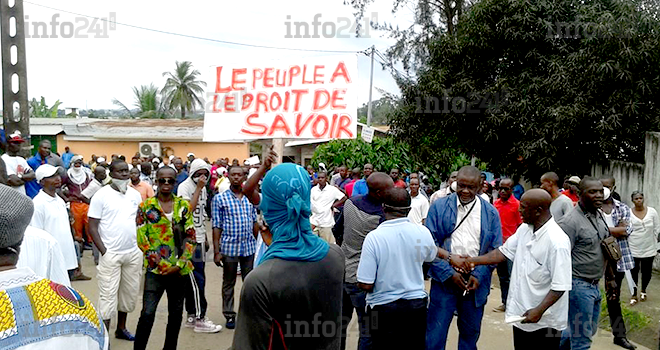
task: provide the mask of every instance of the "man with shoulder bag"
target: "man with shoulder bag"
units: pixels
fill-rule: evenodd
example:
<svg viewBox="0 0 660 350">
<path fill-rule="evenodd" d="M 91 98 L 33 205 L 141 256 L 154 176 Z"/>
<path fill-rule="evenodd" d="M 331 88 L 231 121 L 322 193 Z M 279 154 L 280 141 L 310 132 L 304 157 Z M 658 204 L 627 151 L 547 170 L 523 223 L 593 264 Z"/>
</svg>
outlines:
<svg viewBox="0 0 660 350">
<path fill-rule="evenodd" d="M 558 224 L 568 236 L 571 242 L 572 274 L 572 289 L 569 294 L 568 328 L 562 333 L 561 349 L 583 350 L 591 348 L 592 336 L 596 333 L 600 310 L 601 296 L 598 286 L 600 279 L 604 276 L 608 260 L 620 259 L 620 249 L 617 254 L 618 245 L 612 243 L 614 238 L 625 236 L 617 230 L 610 231 L 600 211 L 604 200 L 604 192 L 602 183 L 593 177 L 585 177 L 579 184 L 580 199 L 574 209 L 561 218 Z"/>
</svg>

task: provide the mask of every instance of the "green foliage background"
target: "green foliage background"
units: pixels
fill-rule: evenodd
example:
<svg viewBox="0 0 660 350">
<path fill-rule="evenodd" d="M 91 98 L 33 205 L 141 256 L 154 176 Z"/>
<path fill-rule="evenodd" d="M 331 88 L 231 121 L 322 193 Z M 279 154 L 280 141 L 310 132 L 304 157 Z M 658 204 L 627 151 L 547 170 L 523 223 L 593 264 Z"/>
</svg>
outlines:
<svg viewBox="0 0 660 350">
<path fill-rule="evenodd" d="M 494 172 L 524 175 L 536 181 L 542 173 L 552 170 L 564 175 L 582 175 L 590 173 L 592 164 L 614 159 L 639 163 L 644 161 L 644 132 L 660 130 L 660 110 L 657 104 L 660 85 L 660 6 L 657 1 L 639 0 L 597 0 L 585 2 L 572 0 L 482 0 L 475 4 L 461 17 L 455 35 L 437 35 L 429 47 L 429 57 L 413 79 L 398 81 L 403 97 L 398 109 L 390 120 L 393 134 L 430 162 L 447 163 L 447 150 L 458 150 L 485 160 Z M 477 102 L 468 109 L 476 112 L 435 112 L 437 103 L 420 112 L 420 101 L 442 101 L 443 96 L 460 105 Z M 558 22 L 575 25 L 592 24 L 599 34 L 592 36 L 574 36 L 556 30 Z M 498 92 L 500 97 L 495 106 L 483 107 L 481 102 L 491 102 Z"/>
<path fill-rule="evenodd" d="M 444 163 L 432 162 L 421 158 L 411 150 L 410 146 L 397 140 L 393 137 L 374 137 L 373 143 L 366 143 L 359 134 L 356 139 L 346 140 L 334 140 L 318 146 L 315 150 L 312 160 L 312 164 L 316 170 L 319 163 L 324 163 L 329 170 L 344 164 L 350 168 L 361 167 L 367 163 L 373 164 L 375 171 L 388 172 L 395 167 L 400 168 L 402 172 L 407 170 L 411 172 L 420 171 L 429 176 L 431 184 L 438 185 L 449 172 L 457 170 L 462 166 L 470 164 L 471 158 L 464 154 L 457 152 L 450 156 L 448 161 Z M 477 165 L 481 170 L 486 170 L 487 164 L 478 160 Z"/>
<path fill-rule="evenodd" d="M 35 97 L 29 101 L 29 112 L 30 118 L 57 118 L 58 107 L 62 104 L 58 99 L 50 108 L 47 104 L 43 95 L 38 102 Z"/>
</svg>

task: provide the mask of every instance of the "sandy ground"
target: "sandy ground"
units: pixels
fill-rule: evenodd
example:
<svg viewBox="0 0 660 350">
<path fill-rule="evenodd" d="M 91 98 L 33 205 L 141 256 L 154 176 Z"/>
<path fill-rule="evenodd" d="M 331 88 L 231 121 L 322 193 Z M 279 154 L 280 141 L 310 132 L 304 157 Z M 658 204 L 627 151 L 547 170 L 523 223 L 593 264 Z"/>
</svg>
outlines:
<svg viewBox="0 0 660 350">
<path fill-rule="evenodd" d="M 492 312 L 492 308 L 499 305 L 500 289 L 494 288 L 490 295 L 482 325 L 482 332 L 479 342 L 479 348 L 500 350 L 513 349 L 512 334 L 511 326 L 504 323 L 504 314 Z M 199 334 L 182 326 L 177 349 L 189 350 L 224 350 L 229 348 L 232 342 L 233 330 L 224 329 L 218 334 Z M 211 263 L 206 267 L 207 283 L 206 294 L 209 304 L 208 317 L 215 322 L 224 325 L 225 321 L 221 311 L 221 298 L 222 270 Z M 148 349 L 162 349 L 164 340 L 167 312 L 167 301 L 165 296 L 159 304 L 156 320 L 149 343 Z M 601 350 L 616 350 L 623 349 L 612 344 L 612 335 L 600 329 L 594 340 L 592 349 Z M 98 291 L 96 279 L 90 281 L 74 282 L 73 286 L 95 303 L 98 299 Z M 114 338 L 115 319 L 112 320 L 110 341 L 112 350 L 125 350 L 132 349 L 132 343 Z M 91 277 L 96 276 L 96 271 L 90 251 L 86 251 L 83 260 L 84 273 Z M 140 293 L 137 309 L 128 316 L 128 327 L 131 332 L 135 331 L 141 308 L 142 295 Z M 347 349 L 357 349 L 357 332 L 356 317 L 354 316 L 350 329 Z M 454 322 L 450 331 L 447 349 L 456 349 L 458 333 Z M 240 278 L 236 288 L 236 298 L 238 304 L 241 285 Z M 646 347 L 638 346 L 638 350 L 646 350 Z"/>
</svg>

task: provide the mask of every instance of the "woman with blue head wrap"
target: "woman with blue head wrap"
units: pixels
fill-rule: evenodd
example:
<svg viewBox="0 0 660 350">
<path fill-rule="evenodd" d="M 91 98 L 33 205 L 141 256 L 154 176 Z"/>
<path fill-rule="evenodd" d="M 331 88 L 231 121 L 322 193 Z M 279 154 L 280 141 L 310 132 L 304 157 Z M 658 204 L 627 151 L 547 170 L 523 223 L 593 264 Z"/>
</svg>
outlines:
<svg viewBox="0 0 660 350">
<path fill-rule="evenodd" d="M 320 261 L 327 253 L 329 248 L 327 243 L 312 232 L 309 220 L 311 213 L 310 195 L 311 187 L 307 171 L 301 167 L 290 163 L 281 165 L 268 172 L 262 184 L 262 192 L 263 198 L 260 206 L 265 221 L 270 228 L 273 238 L 271 245 L 262 258 L 261 262 L 274 258 L 279 258 L 284 260 L 305 261 Z"/>
<path fill-rule="evenodd" d="M 306 170 L 298 165 L 288 163 L 279 165 L 267 173 L 261 185 L 262 197 L 260 205 L 264 219 L 272 235 L 272 240 L 268 249 L 260 259 L 259 266 L 246 277 L 242 292 L 233 345 L 234 349 L 268 348 L 269 343 L 274 349 L 279 347 L 309 349 L 339 349 L 341 330 L 341 307 L 344 266 L 344 257 L 338 245 L 330 245 L 314 234 L 309 221 L 311 213 L 309 176 Z M 302 322 L 310 327 L 295 327 Z"/>
</svg>

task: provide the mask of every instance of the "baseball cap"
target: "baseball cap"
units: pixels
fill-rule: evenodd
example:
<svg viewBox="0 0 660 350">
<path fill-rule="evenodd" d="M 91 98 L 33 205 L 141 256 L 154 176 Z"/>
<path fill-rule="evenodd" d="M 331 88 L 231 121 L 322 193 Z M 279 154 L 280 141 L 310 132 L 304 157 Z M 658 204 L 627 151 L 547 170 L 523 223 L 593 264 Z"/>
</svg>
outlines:
<svg viewBox="0 0 660 350">
<path fill-rule="evenodd" d="M 193 156 L 194 158 L 195 154 L 191 152 L 192 153 L 188 153 L 187 156 L 188 157 Z"/>
<path fill-rule="evenodd" d="M 570 182 L 577 184 L 579 184 L 581 180 L 578 176 L 572 176 L 567 180 Z"/>
<path fill-rule="evenodd" d="M 49 164 L 46 164 L 42 165 L 37 169 L 35 173 L 37 182 L 41 182 L 40 181 L 45 178 L 48 178 L 55 175 L 58 171 L 58 168 Z"/>
<path fill-rule="evenodd" d="M 26 142 L 26 140 L 22 138 L 21 132 L 17 130 L 18 131 L 16 131 L 8 136 L 7 138 L 7 142 L 21 143 Z"/>
</svg>

